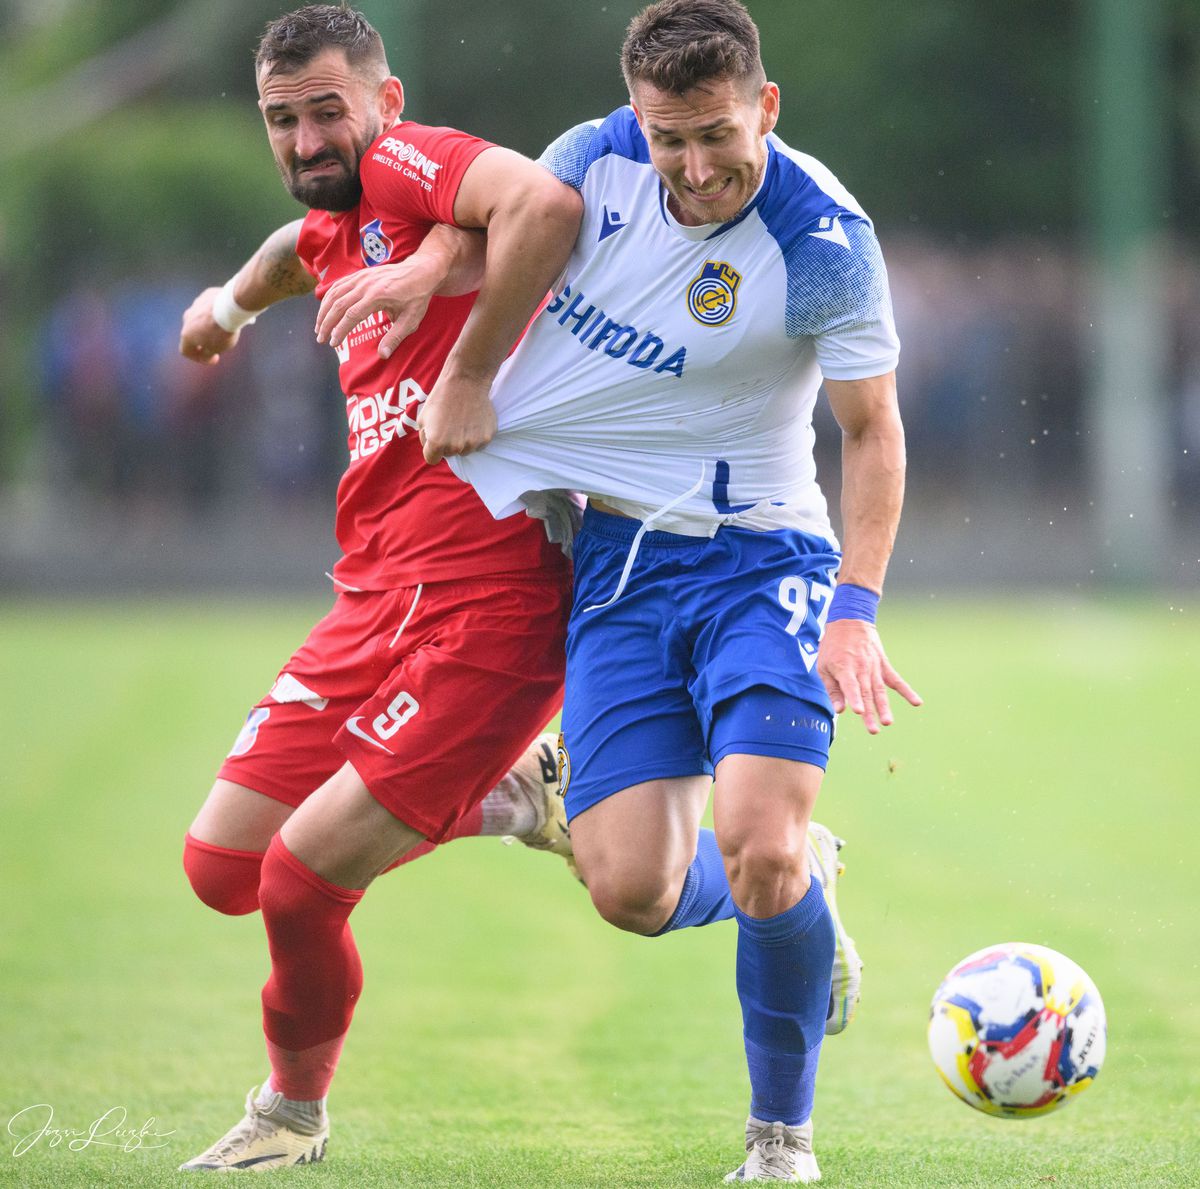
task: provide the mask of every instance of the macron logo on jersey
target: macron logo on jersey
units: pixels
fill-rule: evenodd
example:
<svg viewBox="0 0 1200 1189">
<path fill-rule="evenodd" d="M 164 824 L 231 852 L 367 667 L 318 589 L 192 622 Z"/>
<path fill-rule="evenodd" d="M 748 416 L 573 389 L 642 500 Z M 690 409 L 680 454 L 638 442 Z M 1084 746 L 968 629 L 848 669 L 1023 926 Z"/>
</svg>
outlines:
<svg viewBox="0 0 1200 1189">
<path fill-rule="evenodd" d="M 826 217 L 819 219 L 818 230 L 808 234 L 812 237 L 826 240 L 838 244 L 847 250 L 852 249 L 845 231 L 841 224 L 838 216 Z"/>
<path fill-rule="evenodd" d="M 597 242 L 602 242 L 610 236 L 615 234 L 627 226 L 627 221 L 622 221 L 620 213 L 615 210 L 610 211 L 606 204 L 603 209 L 603 219 Z"/>
</svg>

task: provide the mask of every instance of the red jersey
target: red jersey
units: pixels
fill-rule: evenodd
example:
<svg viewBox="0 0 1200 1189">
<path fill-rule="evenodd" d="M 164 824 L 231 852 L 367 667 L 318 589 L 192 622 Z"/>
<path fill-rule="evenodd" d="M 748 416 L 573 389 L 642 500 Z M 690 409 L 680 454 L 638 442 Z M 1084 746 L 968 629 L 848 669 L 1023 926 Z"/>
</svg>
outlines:
<svg viewBox="0 0 1200 1189">
<path fill-rule="evenodd" d="M 473 295 L 432 299 L 422 324 L 385 360 L 377 354 L 377 344 L 392 324 L 385 314 L 375 314 L 354 327 L 338 350 L 340 383 L 347 400 L 349 464 L 338 486 L 335 533 L 343 554 L 334 569 L 334 580 L 344 587 L 367 590 L 391 589 L 473 576 L 540 569 L 565 570 L 562 552 L 548 542 L 542 522 L 521 516 L 495 521 L 470 485 L 457 479 L 444 461 L 431 467 L 424 462 L 417 434 L 416 414 L 436 381 L 475 299 Z M 354 210 L 336 213 L 311 211 L 303 222 L 296 249 L 303 264 L 317 279 L 318 299 L 333 282 L 366 266 L 401 260 L 414 253 L 434 223 L 454 223 L 453 206 L 464 172 L 489 143 L 455 130 L 400 121 L 369 146 L 360 165 L 363 196 Z"/>
</svg>

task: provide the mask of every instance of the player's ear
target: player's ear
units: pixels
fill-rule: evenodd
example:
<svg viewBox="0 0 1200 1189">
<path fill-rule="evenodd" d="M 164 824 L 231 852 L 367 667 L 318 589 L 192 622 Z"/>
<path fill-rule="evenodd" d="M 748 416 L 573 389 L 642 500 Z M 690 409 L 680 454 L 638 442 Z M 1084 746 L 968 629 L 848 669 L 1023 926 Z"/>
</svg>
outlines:
<svg viewBox="0 0 1200 1189">
<path fill-rule="evenodd" d="M 761 114 L 760 125 L 760 134 L 765 136 L 775 128 L 780 112 L 780 96 L 778 86 L 772 82 L 765 82 L 762 86 L 758 99 Z"/>
<path fill-rule="evenodd" d="M 629 104 L 633 111 L 639 127 L 645 136 L 645 129 L 643 117 L 635 92 L 636 87 L 630 90 Z"/>
<path fill-rule="evenodd" d="M 386 127 L 398 119 L 404 109 L 404 94 L 403 87 L 399 79 L 394 76 L 388 76 L 380 86 L 378 97 L 380 115 Z"/>
</svg>

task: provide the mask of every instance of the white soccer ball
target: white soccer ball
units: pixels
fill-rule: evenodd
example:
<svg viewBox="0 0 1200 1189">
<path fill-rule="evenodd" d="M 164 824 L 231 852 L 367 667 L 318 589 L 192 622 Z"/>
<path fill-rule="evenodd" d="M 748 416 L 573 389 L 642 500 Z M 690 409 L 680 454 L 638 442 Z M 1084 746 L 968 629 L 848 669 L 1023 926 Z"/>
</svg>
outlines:
<svg viewBox="0 0 1200 1189">
<path fill-rule="evenodd" d="M 936 1068 L 949 1089 L 966 1104 L 993 1116 L 1016 1118 L 1045 1114 L 1058 1108 L 1093 1082 L 1103 1062 L 1106 1048 L 1106 1020 L 1101 998 L 1091 978 L 1075 963 L 1056 951 L 1035 944 L 1003 943 L 972 953 L 947 974 L 933 997 L 927 1038 Z"/>
</svg>

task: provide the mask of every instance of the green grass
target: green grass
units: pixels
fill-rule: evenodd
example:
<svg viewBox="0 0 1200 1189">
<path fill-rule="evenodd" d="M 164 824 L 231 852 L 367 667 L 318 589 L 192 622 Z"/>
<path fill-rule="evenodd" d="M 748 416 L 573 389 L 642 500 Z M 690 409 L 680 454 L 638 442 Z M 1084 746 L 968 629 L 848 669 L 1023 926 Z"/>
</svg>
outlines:
<svg viewBox="0 0 1200 1189">
<path fill-rule="evenodd" d="M 850 1032 L 827 1043 L 819 1085 L 816 1145 L 828 1186 L 1176 1186 L 1200 1184 L 1200 883 L 1193 851 L 1200 832 L 1200 755 L 1191 708 L 1200 693 L 1200 615 L 1162 600 L 1137 604 L 1070 602 L 889 604 L 883 626 L 892 659 L 927 698 L 878 740 L 845 723 L 818 815 L 850 840 L 840 902 L 868 962 L 862 1010 Z M 0 1184 L 41 1186 L 193 1184 L 172 1169 L 237 1120 L 244 1091 L 265 1073 L 256 996 L 267 970 L 260 920 L 220 918 L 193 901 L 178 866 L 181 837 L 244 713 L 320 608 L 303 605 L 46 604 L 0 606 L 2 813 L 0 843 L 0 1122 L 32 1104 L 51 1104 L 57 1127 L 79 1128 L 122 1105 L 134 1129 L 153 1116 L 166 1148 L 138 1151 L 39 1145 L 14 1159 L 14 1138 L 0 1131 Z M 727 925 L 647 943 L 603 926 L 557 860 L 473 839 L 383 879 L 354 916 L 368 981 L 333 1095 L 334 1135 L 327 1164 L 291 1174 L 290 1183 L 332 1186 L 714 1186 L 735 1163 L 747 1095 L 732 977 L 733 928 Z M 1109 1012 L 1109 1058 L 1095 1086 L 1056 1116 L 1021 1123 L 987 1119 L 953 1100 L 935 1076 L 923 1042 L 927 1002 L 942 973 L 972 949 L 1007 938 L 1043 942 L 1076 957 L 1098 982 Z"/>
</svg>

